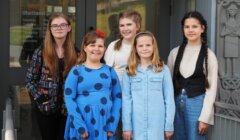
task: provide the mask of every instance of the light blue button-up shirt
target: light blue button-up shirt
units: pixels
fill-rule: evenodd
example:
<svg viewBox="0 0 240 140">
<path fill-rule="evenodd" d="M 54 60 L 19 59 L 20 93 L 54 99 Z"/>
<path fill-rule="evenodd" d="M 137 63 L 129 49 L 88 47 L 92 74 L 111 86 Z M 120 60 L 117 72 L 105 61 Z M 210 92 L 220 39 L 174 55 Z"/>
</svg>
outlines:
<svg viewBox="0 0 240 140">
<path fill-rule="evenodd" d="M 123 131 L 132 131 L 134 140 L 164 140 L 164 131 L 174 131 L 173 124 L 175 112 L 174 94 L 172 80 L 168 66 L 167 68 L 166 64 L 161 72 L 154 72 L 152 66 L 150 66 L 145 70 L 141 69 L 140 64 L 137 68 L 137 72 L 135 76 L 128 76 L 125 69 L 123 76 L 122 91 L 122 113 Z"/>
</svg>

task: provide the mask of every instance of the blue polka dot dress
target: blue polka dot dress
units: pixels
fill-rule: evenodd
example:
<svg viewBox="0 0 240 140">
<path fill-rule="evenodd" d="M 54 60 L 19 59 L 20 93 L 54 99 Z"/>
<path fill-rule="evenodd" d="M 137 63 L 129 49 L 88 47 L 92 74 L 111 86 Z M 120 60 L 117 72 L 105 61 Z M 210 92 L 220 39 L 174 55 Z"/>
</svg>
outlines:
<svg viewBox="0 0 240 140">
<path fill-rule="evenodd" d="M 65 101 L 68 112 L 68 116 L 66 124 L 64 139 L 69 140 L 81 140 L 80 135 L 84 133 L 84 132 L 88 132 L 89 136 L 86 140 L 107 140 L 107 132 L 112 131 L 115 135 L 115 131 L 119 120 L 121 109 L 122 100 L 122 96 L 120 84 L 116 73 L 114 69 L 102 63 L 102 67 L 98 69 L 90 69 L 83 65 L 74 66 L 71 70 L 67 78 L 65 83 L 64 96 Z M 116 138 L 112 137 L 109 139 L 113 140 Z"/>
</svg>

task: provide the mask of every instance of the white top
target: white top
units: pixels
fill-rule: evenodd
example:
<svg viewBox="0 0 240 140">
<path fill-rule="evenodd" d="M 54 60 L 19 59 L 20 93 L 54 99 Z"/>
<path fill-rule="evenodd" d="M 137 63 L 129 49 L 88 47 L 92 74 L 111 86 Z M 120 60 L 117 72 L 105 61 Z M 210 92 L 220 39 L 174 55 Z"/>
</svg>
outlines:
<svg viewBox="0 0 240 140">
<path fill-rule="evenodd" d="M 200 116 L 198 120 L 205 123 L 214 125 L 214 104 L 216 96 L 218 74 L 217 76 L 218 70 L 218 64 L 217 59 L 214 53 L 209 49 L 208 50 L 208 75 L 207 79 L 209 83 L 209 87 L 210 88 L 206 89 L 206 94 L 204 100 L 203 107 Z M 195 46 L 191 46 L 187 45 L 184 52 L 182 60 L 180 64 L 180 72 L 184 78 L 186 78 L 190 76 L 194 73 L 196 65 L 197 60 L 199 55 L 201 45 Z M 172 76 L 173 74 L 174 66 L 179 47 L 175 47 L 170 53 L 168 59 L 168 65 L 170 69 Z M 205 68 L 205 61 L 204 63 L 204 70 Z"/>
<path fill-rule="evenodd" d="M 116 41 L 111 42 L 108 47 L 105 53 L 104 59 L 107 65 L 113 67 L 117 74 L 121 84 L 122 84 L 122 78 L 123 72 L 127 65 L 129 56 L 130 56 L 132 46 L 130 45 L 132 44 L 126 44 L 122 43 L 120 50 L 117 51 L 113 49 L 115 45 L 118 40 L 114 40 Z"/>
</svg>

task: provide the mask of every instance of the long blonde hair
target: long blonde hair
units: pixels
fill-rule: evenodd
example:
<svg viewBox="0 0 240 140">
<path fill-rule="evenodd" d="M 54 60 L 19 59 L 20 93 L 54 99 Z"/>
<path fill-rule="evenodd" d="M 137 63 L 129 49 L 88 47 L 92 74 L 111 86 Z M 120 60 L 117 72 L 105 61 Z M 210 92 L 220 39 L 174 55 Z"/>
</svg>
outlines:
<svg viewBox="0 0 240 140">
<path fill-rule="evenodd" d="M 126 68 L 127 72 L 127 73 L 129 76 L 133 76 L 136 75 L 136 70 L 139 63 L 140 65 L 140 57 L 137 52 L 136 45 L 137 47 L 137 42 L 138 38 L 144 36 L 148 36 L 152 38 L 153 48 L 153 52 L 151 60 L 152 65 L 155 72 L 159 72 L 163 69 L 164 63 L 162 59 L 161 59 L 159 55 L 158 48 L 156 40 L 154 36 L 151 32 L 147 31 L 143 32 L 141 32 L 136 35 L 134 39 L 133 44 L 132 50 L 130 56 L 128 60 L 128 64 Z"/>
<path fill-rule="evenodd" d="M 46 65 L 49 69 L 54 79 L 55 78 L 58 76 L 58 57 L 55 49 L 57 45 L 53 36 L 50 29 L 52 21 L 56 18 L 58 18 L 60 17 L 66 20 L 69 26 L 71 26 L 71 22 L 69 18 L 65 15 L 62 13 L 54 13 L 49 19 L 47 27 L 47 29 L 44 41 L 43 52 L 43 58 Z M 66 37 L 66 39 L 63 45 L 64 53 L 64 62 L 65 66 L 63 74 L 64 78 L 67 75 L 73 65 L 75 65 L 77 57 L 77 54 L 74 47 L 72 35 L 72 31 L 73 30 L 69 31 Z"/>
</svg>

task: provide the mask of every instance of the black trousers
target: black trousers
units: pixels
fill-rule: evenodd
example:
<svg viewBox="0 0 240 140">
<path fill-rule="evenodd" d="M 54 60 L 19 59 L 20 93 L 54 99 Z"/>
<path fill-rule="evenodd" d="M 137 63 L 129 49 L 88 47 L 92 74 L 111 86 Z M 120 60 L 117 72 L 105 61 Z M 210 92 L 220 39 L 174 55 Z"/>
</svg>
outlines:
<svg viewBox="0 0 240 140">
<path fill-rule="evenodd" d="M 42 138 L 42 140 L 64 140 L 64 133 L 66 120 L 66 116 L 65 116 L 59 111 L 53 114 L 49 115 L 45 115 L 41 113 L 38 109 L 35 109 L 35 113 L 37 122 L 39 127 Z"/>
</svg>

